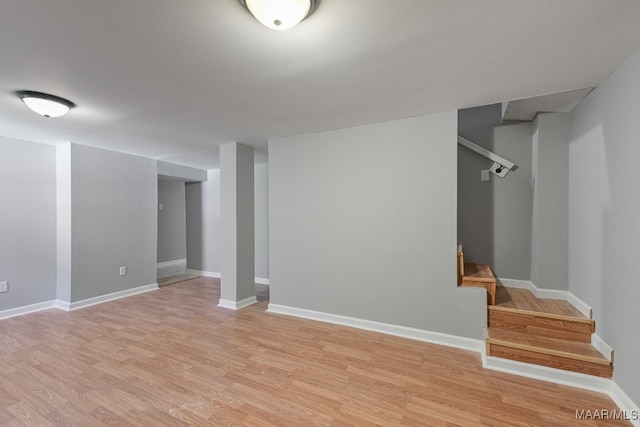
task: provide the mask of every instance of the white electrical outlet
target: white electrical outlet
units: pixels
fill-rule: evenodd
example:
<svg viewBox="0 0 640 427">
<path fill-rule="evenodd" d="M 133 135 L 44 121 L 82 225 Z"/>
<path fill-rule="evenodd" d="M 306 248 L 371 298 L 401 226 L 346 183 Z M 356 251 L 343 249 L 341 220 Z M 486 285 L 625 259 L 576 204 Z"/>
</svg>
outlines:
<svg viewBox="0 0 640 427">
<path fill-rule="evenodd" d="M 8 282 L 6 281 L 2 281 L 4 282 L 0 282 L 0 293 L 8 292 Z"/>
<path fill-rule="evenodd" d="M 119 272 L 120 276 L 125 276 L 127 273 L 127 268 L 126 266 L 122 266 L 121 268 L 120 266 Z"/>
</svg>

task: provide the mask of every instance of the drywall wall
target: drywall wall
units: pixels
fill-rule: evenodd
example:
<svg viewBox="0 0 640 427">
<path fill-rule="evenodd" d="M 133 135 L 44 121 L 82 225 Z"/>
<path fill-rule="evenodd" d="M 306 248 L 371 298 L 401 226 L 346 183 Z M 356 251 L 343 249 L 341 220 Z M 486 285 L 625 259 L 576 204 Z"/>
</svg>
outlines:
<svg viewBox="0 0 640 427">
<path fill-rule="evenodd" d="M 593 311 L 597 324 L 597 334 L 615 350 L 614 380 L 636 403 L 640 405 L 640 342 L 637 338 L 637 330 L 640 323 L 640 287 L 637 283 L 637 258 L 640 241 L 640 199 L 638 195 L 640 146 L 637 142 L 638 129 L 640 81 L 640 51 L 636 51 L 632 56 L 576 107 L 570 114 L 569 245 L 569 291 L 593 307 Z"/>
<path fill-rule="evenodd" d="M 539 113 L 534 123 L 533 163 L 536 169 L 533 173 L 534 180 L 532 225 L 531 280 L 538 288 L 568 290 L 568 200 L 569 174 L 567 165 L 569 164 L 569 113 Z"/>
<path fill-rule="evenodd" d="M 517 169 L 508 173 L 504 179 L 491 174 L 492 199 L 493 259 L 492 266 L 495 274 L 500 278 L 530 281 L 531 242 L 533 201 L 532 170 L 532 126 L 528 124 L 513 124 L 494 128 L 494 152 L 518 165 Z"/>
<path fill-rule="evenodd" d="M 9 281 L 9 292 L 0 294 L 0 311 L 56 299 L 56 152 L 55 147 L 2 137 L 0 137 L 0 198 L 2 206 L 0 210 L 0 281 Z"/>
<path fill-rule="evenodd" d="M 498 277 L 510 279 L 530 280 L 532 196 L 531 171 L 532 152 L 531 143 L 531 126 L 527 124 L 512 124 L 503 126 L 501 122 L 502 105 L 495 104 L 458 111 L 458 131 L 461 136 L 515 163 L 519 167 L 502 179 L 492 174 L 489 181 L 481 181 L 481 171 L 490 169 L 493 162 L 462 146 L 458 146 L 458 242 L 463 245 L 465 260 L 490 264 Z"/>
<path fill-rule="evenodd" d="M 207 177 L 207 171 L 202 169 L 190 167 L 169 162 L 161 161 L 157 161 L 158 173 L 159 178 L 166 180 L 172 180 L 186 182 L 197 182 L 206 181 Z"/>
<path fill-rule="evenodd" d="M 186 184 L 186 222 L 187 244 L 187 269 L 220 274 L 221 249 L 220 242 L 220 169 L 207 171 L 207 181 Z"/>
<path fill-rule="evenodd" d="M 72 273 L 71 269 L 72 261 L 72 221 L 71 166 L 71 156 L 72 144 L 69 142 L 56 146 L 56 214 L 57 256 L 56 260 L 57 270 L 57 283 L 56 294 L 57 300 L 71 302 L 71 293 Z"/>
<path fill-rule="evenodd" d="M 71 249 L 69 297 L 65 302 L 74 302 L 155 283 L 156 279 L 157 211 L 157 169 L 155 160 L 70 143 L 70 157 Z M 122 266 L 127 266 L 127 274 L 121 277 L 118 270 Z"/>
<path fill-rule="evenodd" d="M 185 182 L 158 179 L 158 229 L 157 262 L 160 263 L 186 259 L 186 217 Z"/>
<path fill-rule="evenodd" d="M 346 129 L 279 139 L 269 141 L 270 302 L 275 304 L 480 339 L 486 320 L 485 294 L 482 289 L 458 288 L 456 270 L 456 188 L 457 112 L 449 112 Z"/>
<path fill-rule="evenodd" d="M 221 183 L 220 190 L 220 214 L 222 255 L 221 264 L 221 301 L 238 302 L 255 296 L 255 280 L 254 185 L 254 155 L 252 147 L 238 143 L 231 143 L 220 146 Z"/>
<path fill-rule="evenodd" d="M 533 213 L 539 211 L 539 186 L 536 185 L 539 167 L 538 165 L 539 141 L 539 130 L 537 124 L 534 122 L 532 138 L 532 181 L 533 191 L 532 212 L 531 247 L 530 274 L 530 281 L 533 283 L 539 283 L 538 272 L 539 270 L 537 257 L 533 255 L 539 253 L 537 236 L 539 233 L 539 226 L 538 221 L 534 221 Z"/>
<path fill-rule="evenodd" d="M 203 182 L 186 184 L 187 224 L 187 252 L 188 268 L 193 270 L 220 273 L 220 259 L 221 255 L 220 238 L 220 169 L 208 170 L 207 181 Z M 254 166 L 255 214 L 255 276 L 260 279 L 269 279 L 269 274 L 268 185 L 268 163 L 259 163 Z"/>
<path fill-rule="evenodd" d="M 457 164 L 458 196 L 457 233 L 458 243 L 462 243 L 466 260 L 494 265 L 493 194 L 493 187 L 491 182 L 481 181 L 481 170 L 486 170 L 490 168 L 493 162 L 462 146 L 457 147 Z M 501 104 L 496 104 L 487 106 L 458 110 L 458 134 L 463 137 L 489 150 L 494 152 L 493 129 L 501 124 Z"/>
<path fill-rule="evenodd" d="M 264 279 L 269 279 L 269 236 L 268 232 L 269 228 L 268 205 L 268 163 L 255 164 L 254 173 L 254 184 L 255 198 L 254 202 L 255 212 L 255 274 L 257 278 Z"/>
</svg>

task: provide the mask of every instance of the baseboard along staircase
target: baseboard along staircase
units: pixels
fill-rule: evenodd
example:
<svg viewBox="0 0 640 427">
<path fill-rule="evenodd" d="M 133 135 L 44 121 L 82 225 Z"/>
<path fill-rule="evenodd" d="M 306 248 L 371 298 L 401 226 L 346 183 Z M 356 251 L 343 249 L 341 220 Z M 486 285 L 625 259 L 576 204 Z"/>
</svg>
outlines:
<svg viewBox="0 0 640 427">
<path fill-rule="evenodd" d="M 607 358 L 591 344 L 591 336 L 595 331 L 595 322 L 582 314 L 567 301 L 536 298 L 528 289 L 517 289 L 498 286 L 494 305 L 488 305 L 488 326 L 486 336 L 486 355 L 606 378 L 611 378 L 613 373 L 613 353 Z"/>
</svg>

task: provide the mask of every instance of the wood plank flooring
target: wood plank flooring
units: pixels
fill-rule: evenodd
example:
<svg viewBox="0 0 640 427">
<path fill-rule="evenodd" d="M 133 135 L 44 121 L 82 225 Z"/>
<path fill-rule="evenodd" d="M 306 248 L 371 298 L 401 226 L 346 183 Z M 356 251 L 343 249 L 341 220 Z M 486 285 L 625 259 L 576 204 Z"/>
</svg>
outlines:
<svg viewBox="0 0 640 427">
<path fill-rule="evenodd" d="M 512 309 L 533 311 L 543 313 L 587 319 L 584 315 L 569 303 L 563 300 L 559 300 L 535 298 L 529 290 L 525 289 L 521 289 L 498 286 L 496 290 L 496 307 L 508 309 Z"/>
<path fill-rule="evenodd" d="M 216 307 L 219 296 L 218 279 L 200 278 L 164 287 L 156 291 L 71 312 L 50 310 L 0 321 L 0 425 L 5 426 L 245 426 L 563 426 L 629 425 L 622 421 L 606 420 L 576 421 L 576 410 L 618 409 L 605 395 L 482 369 L 479 354 L 319 322 L 266 313 L 266 288 L 261 288 L 259 303 L 238 312 Z"/>
</svg>

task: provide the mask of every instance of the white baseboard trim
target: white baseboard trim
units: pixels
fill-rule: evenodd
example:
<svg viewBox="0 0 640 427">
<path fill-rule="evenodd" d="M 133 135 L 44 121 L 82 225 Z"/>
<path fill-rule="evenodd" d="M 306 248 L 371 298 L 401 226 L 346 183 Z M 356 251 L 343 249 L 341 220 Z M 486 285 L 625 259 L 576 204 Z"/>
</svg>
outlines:
<svg viewBox="0 0 640 427">
<path fill-rule="evenodd" d="M 625 414 L 626 416 L 633 426 L 640 427 L 640 407 L 634 403 L 630 397 L 613 381 L 611 381 L 611 390 L 609 394 L 611 398 Z"/>
<path fill-rule="evenodd" d="M 502 278 L 498 278 L 499 284 L 502 284 L 502 286 L 510 288 L 527 289 L 534 293 L 534 288 L 532 282 L 523 280 L 512 279 Z"/>
<path fill-rule="evenodd" d="M 321 312 L 274 304 L 269 304 L 267 312 L 287 315 L 362 329 L 480 353 L 482 357 L 482 364 L 484 368 L 529 378 L 607 394 L 626 415 L 633 426 L 640 427 L 640 408 L 613 380 L 499 358 L 486 355 L 484 341 L 424 330 Z M 71 303 L 59 300 L 53 300 L 0 311 L 0 320 L 53 308 L 70 311 L 158 289 L 156 283 Z M 254 296 L 237 302 L 220 299 L 218 306 L 234 310 L 238 310 L 258 302 Z M 592 344 L 607 357 L 608 353 L 613 360 L 613 350 L 596 334 L 592 334 Z M 203 272 L 190 273 L 204 275 Z"/>
<path fill-rule="evenodd" d="M 620 388 L 616 382 L 611 379 L 603 378 L 567 371 L 489 356 L 487 356 L 483 348 L 482 355 L 482 360 L 484 368 L 529 378 L 577 388 L 602 393 L 608 395 L 625 414 L 628 420 L 636 427 L 640 427 L 640 407 L 634 403 L 632 399 Z"/>
<path fill-rule="evenodd" d="M 554 289 L 542 288 L 538 287 L 534 282 L 530 282 L 533 289 L 534 295 L 538 298 L 552 299 L 559 300 L 567 300 L 567 290 L 558 290 Z"/>
<path fill-rule="evenodd" d="M 253 296 L 239 301 L 234 301 L 223 299 L 222 298 L 219 300 L 218 307 L 234 310 L 239 310 L 246 307 L 251 305 L 257 303 L 257 297 Z"/>
<path fill-rule="evenodd" d="M 567 301 L 577 309 L 584 315 L 589 319 L 593 319 L 593 312 L 592 308 L 579 298 L 569 291 L 567 294 Z"/>
<path fill-rule="evenodd" d="M 567 291 L 563 290 L 559 290 L 539 288 L 534 285 L 532 285 L 536 288 L 535 294 L 537 298 L 551 299 L 558 300 L 567 300 Z"/>
<path fill-rule="evenodd" d="M 157 263 L 157 278 L 163 278 L 179 274 L 186 272 L 187 268 L 187 258 L 183 259 L 180 259 Z"/>
<path fill-rule="evenodd" d="M 497 279 L 503 286 L 511 288 L 526 289 L 530 290 L 537 298 L 542 298 L 560 300 L 564 300 L 568 302 L 589 319 L 592 319 L 592 308 L 570 292 L 565 290 L 559 290 L 540 288 L 530 281 L 502 278 Z"/>
<path fill-rule="evenodd" d="M 442 333 L 367 320 L 333 314 L 298 308 L 276 304 L 269 304 L 267 312 L 281 314 L 313 320 L 340 325 L 407 338 L 430 343 L 466 350 L 478 352 L 484 348 L 484 341 Z"/>
<path fill-rule="evenodd" d="M 205 277 L 220 278 L 221 276 L 222 275 L 218 272 L 214 272 L 204 271 L 199 270 L 187 269 L 186 272 L 188 274 L 196 275 Z"/>
<path fill-rule="evenodd" d="M 596 332 L 591 335 L 591 344 L 605 357 L 611 362 L 613 362 L 614 354 L 613 348 L 609 346 Z"/>
<path fill-rule="evenodd" d="M 529 289 L 537 298 L 541 298 L 561 300 L 567 300 L 567 291 L 550 289 L 540 288 L 530 281 L 502 278 L 497 279 L 502 283 L 503 286 L 507 287 L 525 289 Z"/>
<path fill-rule="evenodd" d="M 486 355 L 484 341 L 429 331 L 326 313 L 275 304 L 269 304 L 267 311 L 271 313 L 282 314 L 362 329 L 456 348 L 478 352 L 482 355 L 482 364 L 484 368 L 533 379 L 540 380 L 606 394 L 624 411 L 629 415 L 634 426 L 640 427 L 639 421 L 634 421 L 633 417 L 639 415 L 638 407 L 613 380 L 599 377 L 514 361 Z"/>
<path fill-rule="evenodd" d="M 270 279 L 268 278 L 262 278 L 256 277 L 255 279 L 255 283 L 257 284 L 270 285 Z"/>
<path fill-rule="evenodd" d="M 66 311 L 73 311 L 94 305 L 127 297 L 151 291 L 159 289 L 157 283 L 152 283 L 154 284 L 145 285 L 130 289 L 115 292 L 83 300 L 70 303 L 69 302 L 57 300 L 56 303 L 56 307 Z"/>
<path fill-rule="evenodd" d="M 155 283 L 153 284 L 145 285 L 131 289 L 116 292 L 88 299 L 71 303 L 60 300 L 53 300 L 29 305 L 6 310 L 0 312 L 0 320 L 54 308 L 66 311 L 71 311 L 86 307 L 143 293 L 158 289 L 158 285 Z"/>
<path fill-rule="evenodd" d="M 483 348 L 483 367 L 508 373 L 594 391 L 605 393 L 625 412 L 634 426 L 640 427 L 640 409 L 613 380 L 594 377 L 582 374 L 529 364 L 493 357 L 486 355 Z M 593 311 L 591 307 L 571 292 L 539 288 L 530 281 L 507 279 L 500 278 L 499 281 L 506 287 L 529 289 L 536 297 L 563 300 L 567 301 L 587 318 L 593 319 Z M 594 332 L 591 336 L 591 344 L 610 361 L 614 361 L 614 350 Z"/>
<path fill-rule="evenodd" d="M 20 307 L 0 311 L 0 320 L 23 315 L 36 312 L 53 308 L 57 308 L 56 300 L 51 300 L 43 302 Z"/>
</svg>

